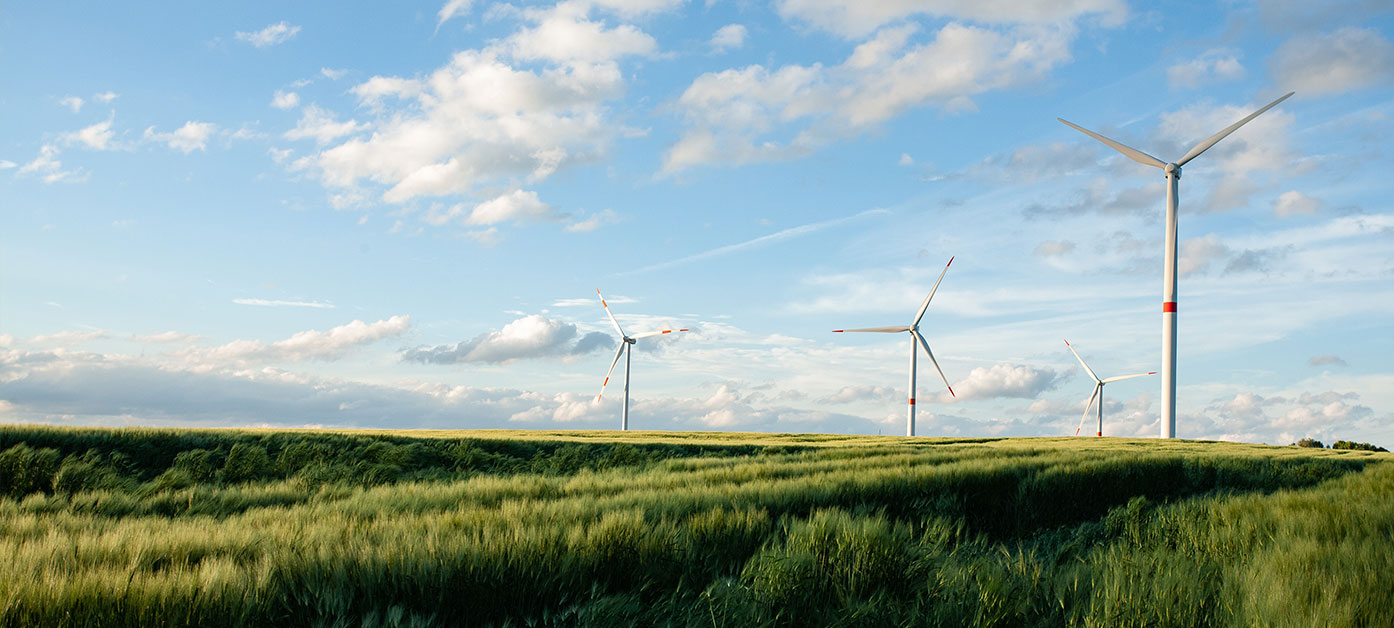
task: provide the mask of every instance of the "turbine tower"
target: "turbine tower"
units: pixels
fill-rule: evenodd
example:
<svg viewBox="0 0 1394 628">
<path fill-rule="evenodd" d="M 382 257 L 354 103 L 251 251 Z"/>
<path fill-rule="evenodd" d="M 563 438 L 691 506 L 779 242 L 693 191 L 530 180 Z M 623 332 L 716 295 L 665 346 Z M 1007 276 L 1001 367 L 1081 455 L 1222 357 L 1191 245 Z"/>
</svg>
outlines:
<svg viewBox="0 0 1394 628">
<path fill-rule="evenodd" d="M 628 430 L 629 389 L 630 359 L 631 353 L 628 348 L 639 339 L 670 333 L 688 331 L 688 329 L 669 329 L 640 333 L 630 337 L 625 333 L 610 310 L 598 288 L 597 293 L 608 317 L 621 337 L 619 348 L 602 385 L 601 392 L 597 395 L 596 402 L 600 402 L 611 375 L 620 357 L 624 355 L 626 363 L 624 391 L 624 400 L 622 410 L 621 431 Z"/>
<path fill-rule="evenodd" d="M 1178 256 L 1177 225 L 1179 182 L 1183 166 L 1251 120 L 1294 94 L 1290 92 L 1196 145 L 1176 162 L 1167 163 L 1150 155 L 1057 117 L 1061 122 L 1103 143 L 1136 162 L 1163 170 L 1167 180 L 1163 291 L 1163 331 L 1162 335 L 1163 353 L 1162 404 L 1160 422 L 1160 437 L 1175 438 L 1176 363 L 1177 341 L 1177 260 Z"/>
<path fill-rule="evenodd" d="M 1065 343 L 1089 375 L 1096 383 L 1085 409 L 1080 423 L 1074 435 L 1078 436 L 1096 398 L 1098 402 L 1097 420 L 1098 420 L 1096 436 L 1102 437 L 1103 407 L 1103 389 L 1105 384 L 1148 375 L 1156 374 L 1156 372 L 1143 373 L 1112 377 L 1105 379 L 1100 379 L 1085 362 L 1069 342 L 1065 339 Z"/>
<path fill-rule="evenodd" d="M 856 329 L 834 330 L 834 333 L 855 332 L 894 333 L 907 332 L 911 337 L 911 353 L 910 357 L 907 432 L 907 436 L 915 436 L 915 403 L 918 348 L 922 348 L 940 375 L 952 396 L 956 396 L 933 355 L 927 342 L 919 332 L 918 326 L 927 309 L 934 294 L 953 260 L 952 256 L 944 270 L 923 302 L 910 325 Z"/>
</svg>

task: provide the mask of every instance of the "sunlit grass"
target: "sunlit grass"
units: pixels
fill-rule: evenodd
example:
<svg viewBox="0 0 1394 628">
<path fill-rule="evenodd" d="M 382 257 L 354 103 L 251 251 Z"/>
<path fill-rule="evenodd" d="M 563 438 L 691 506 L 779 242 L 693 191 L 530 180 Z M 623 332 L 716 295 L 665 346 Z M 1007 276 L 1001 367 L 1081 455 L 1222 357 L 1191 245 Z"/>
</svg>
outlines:
<svg viewBox="0 0 1394 628">
<path fill-rule="evenodd" d="M 0 428 L 0 452 L 26 442 L 25 456 L 50 447 L 71 465 L 86 454 L 96 469 L 126 469 L 97 488 L 65 492 L 53 489 L 0 499 L 0 589 L 0 626 L 700 625 L 705 626 L 881 625 L 986 626 L 1381 625 L 1393 600 L 1394 542 L 1394 455 L 1211 442 L 1068 438 L 954 439 L 705 433 L 67 430 Z M 171 477 L 180 451 L 230 452 L 237 442 L 266 452 L 254 481 L 230 481 L 225 469 L 213 469 L 205 482 Z M 370 460 L 375 481 L 355 481 L 303 454 L 325 438 Z M 145 455 L 126 454 L 114 464 L 102 447 Z"/>
</svg>

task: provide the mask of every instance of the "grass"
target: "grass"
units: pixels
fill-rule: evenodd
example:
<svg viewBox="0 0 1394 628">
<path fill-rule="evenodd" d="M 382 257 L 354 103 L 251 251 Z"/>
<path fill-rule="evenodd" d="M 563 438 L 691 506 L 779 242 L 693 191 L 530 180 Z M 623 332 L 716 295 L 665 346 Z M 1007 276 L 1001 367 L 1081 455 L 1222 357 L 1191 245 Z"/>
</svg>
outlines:
<svg viewBox="0 0 1394 628">
<path fill-rule="evenodd" d="M 1394 606 L 1394 568 L 1394 465 L 1390 454 L 1201 442 L 1104 439 L 947 439 L 797 435 L 577 432 L 340 432 L 236 430 L 94 430 L 0 427 L 0 526 L 0 593 L 0 625 L 9 626 L 1206 626 L 1378 626 Z"/>
</svg>

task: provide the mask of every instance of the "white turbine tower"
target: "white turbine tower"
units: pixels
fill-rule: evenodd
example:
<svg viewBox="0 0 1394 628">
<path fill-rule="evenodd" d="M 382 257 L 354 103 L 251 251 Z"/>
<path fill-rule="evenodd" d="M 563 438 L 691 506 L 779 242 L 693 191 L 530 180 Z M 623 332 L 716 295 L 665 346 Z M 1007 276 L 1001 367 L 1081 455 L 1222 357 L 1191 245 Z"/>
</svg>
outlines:
<svg viewBox="0 0 1394 628">
<path fill-rule="evenodd" d="M 1161 438 L 1175 438 L 1176 362 L 1177 340 L 1177 219 L 1179 183 L 1183 166 L 1251 120 L 1294 94 L 1290 92 L 1199 143 L 1176 162 L 1166 163 L 1152 156 L 1059 118 L 1061 122 L 1092 137 L 1137 162 L 1162 169 L 1167 180 L 1166 203 L 1166 226 L 1164 260 L 1162 400 L 1160 434 Z"/>
<path fill-rule="evenodd" d="M 1102 436 L 1103 405 L 1103 389 L 1105 384 L 1148 375 L 1157 374 L 1152 372 L 1118 376 L 1105 379 L 1100 379 L 1085 362 L 1069 342 L 1065 340 L 1067 346 L 1075 356 L 1089 375 L 1096 383 L 1085 409 L 1080 423 L 1074 435 L 1078 436 L 1096 398 L 1098 402 L 1097 418 L 1098 422 L 1096 436 Z"/>
<path fill-rule="evenodd" d="M 911 325 L 841 330 L 834 330 L 834 333 L 855 332 L 894 333 L 907 332 L 911 337 L 911 351 L 909 375 L 909 391 L 907 429 L 907 436 L 915 436 L 915 403 L 918 348 L 922 348 L 940 375 L 952 396 L 956 396 L 933 355 L 927 342 L 919 332 L 918 326 L 927 309 L 934 294 L 953 260 L 952 256 L 949 262 L 920 307 Z"/>
<path fill-rule="evenodd" d="M 619 348 L 602 385 L 602 388 L 596 399 L 598 403 L 602 397 L 611 375 L 620 357 L 624 355 L 626 362 L 624 392 L 624 399 L 622 413 L 621 430 L 628 430 L 630 356 L 632 352 L 627 349 L 639 339 L 670 333 L 688 331 L 688 329 L 670 329 L 647 332 L 630 336 L 625 333 L 610 310 L 598 288 L 597 293 L 601 300 L 602 305 L 615 328 L 621 337 Z"/>
</svg>

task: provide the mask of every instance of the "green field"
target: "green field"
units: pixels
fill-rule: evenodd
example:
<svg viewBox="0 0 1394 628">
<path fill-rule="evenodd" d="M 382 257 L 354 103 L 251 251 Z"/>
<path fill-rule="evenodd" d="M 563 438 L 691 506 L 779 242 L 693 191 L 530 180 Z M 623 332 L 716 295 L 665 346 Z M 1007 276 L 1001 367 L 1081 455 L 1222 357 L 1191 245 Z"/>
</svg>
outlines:
<svg viewBox="0 0 1394 628">
<path fill-rule="evenodd" d="M 1394 454 L 1206 442 L 1076 438 L 960 439 L 689 433 L 545 432 L 384 432 L 0 428 L 0 626 L 456 626 L 1387 626 L 1394 622 Z"/>
</svg>

